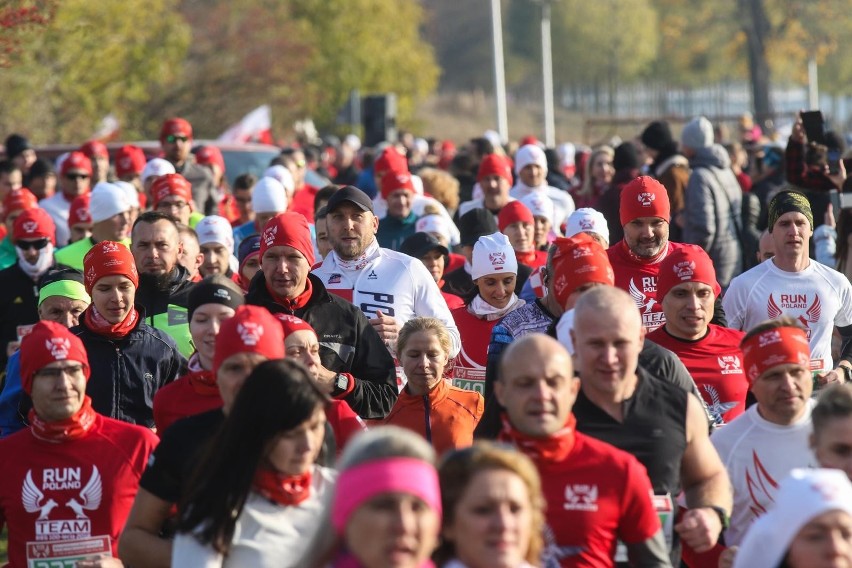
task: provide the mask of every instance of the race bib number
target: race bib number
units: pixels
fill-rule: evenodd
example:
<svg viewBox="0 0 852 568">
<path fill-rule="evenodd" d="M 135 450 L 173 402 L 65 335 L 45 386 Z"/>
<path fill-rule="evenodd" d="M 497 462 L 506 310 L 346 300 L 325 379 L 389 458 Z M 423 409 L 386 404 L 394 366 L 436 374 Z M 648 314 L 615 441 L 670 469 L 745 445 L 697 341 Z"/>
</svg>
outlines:
<svg viewBox="0 0 852 568">
<path fill-rule="evenodd" d="M 78 561 L 108 556 L 112 556 L 111 540 L 109 536 L 98 536 L 93 538 L 67 541 L 39 542 L 28 542 L 26 547 L 27 553 L 27 568 L 75 568 Z"/>
<path fill-rule="evenodd" d="M 456 365 L 453 370 L 453 378 L 452 382 L 453 386 L 466 390 L 477 392 L 484 396 L 485 384 L 485 369 L 473 369 L 461 367 Z"/>
</svg>

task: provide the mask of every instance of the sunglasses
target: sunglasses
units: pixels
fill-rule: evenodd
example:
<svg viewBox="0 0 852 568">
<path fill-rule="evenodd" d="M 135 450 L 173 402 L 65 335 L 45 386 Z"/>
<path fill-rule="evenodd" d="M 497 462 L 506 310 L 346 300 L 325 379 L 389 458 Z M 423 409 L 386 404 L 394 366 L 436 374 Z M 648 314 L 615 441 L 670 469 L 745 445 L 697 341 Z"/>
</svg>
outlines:
<svg viewBox="0 0 852 568">
<path fill-rule="evenodd" d="M 71 180 L 77 180 L 88 179 L 90 176 L 87 174 L 70 173 L 65 176 L 66 177 Z"/>
<path fill-rule="evenodd" d="M 38 250 L 42 250 L 49 244 L 50 240 L 46 238 L 43 238 L 38 240 L 32 241 L 19 241 L 14 244 L 18 247 L 23 250 L 29 250 L 33 249 Z"/>
<path fill-rule="evenodd" d="M 169 143 L 175 143 L 178 141 L 185 142 L 189 140 L 190 139 L 186 136 L 168 135 L 165 140 Z"/>
</svg>

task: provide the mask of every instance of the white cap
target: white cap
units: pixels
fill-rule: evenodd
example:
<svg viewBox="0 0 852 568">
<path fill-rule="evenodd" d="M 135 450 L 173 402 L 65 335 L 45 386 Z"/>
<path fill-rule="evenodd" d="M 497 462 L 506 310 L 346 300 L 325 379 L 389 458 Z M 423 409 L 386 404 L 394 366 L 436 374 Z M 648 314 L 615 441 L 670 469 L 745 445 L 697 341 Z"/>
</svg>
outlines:
<svg viewBox="0 0 852 568">
<path fill-rule="evenodd" d="M 126 200 L 130 205 L 131 207 L 140 208 L 139 195 L 134 185 L 128 182 L 118 180 L 111 183 L 121 188 L 124 191 Z"/>
<path fill-rule="evenodd" d="M 560 160 L 560 164 L 563 166 L 575 165 L 576 149 L 574 144 L 570 143 L 562 143 L 557 146 L 557 154 Z"/>
<path fill-rule="evenodd" d="M 106 182 L 100 182 L 92 189 L 89 209 L 93 223 L 97 223 L 108 219 L 118 214 L 126 212 L 130 209 L 130 204 L 126 198 L 124 190 L 115 184 Z"/>
<path fill-rule="evenodd" d="M 518 265 L 514 251 L 508 238 L 500 232 L 480 237 L 474 245 L 472 256 L 471 278 L 475 280 L 483 276 L 494 274 L 518 274 Z"/>
<path fill-rule="evenodd" d="M 357 152 L 361 147 L 361 140 L 357 135 L 353 134 L 349 134 L 343 139 L 343 144 L 349 146 L 352 150 Z"/>
<path fill-rule="evenodd" d="M 427 141 L 423 138 L 415 138 L 414 144 L 416 148 L 419 152 L 425 156 L 429 153 L 429 145 Z"/>
<path fill-rule="evenodd" d="M 502 140 L 500 134 L 493 130 L 489 129 L 484 132 L 482 136 L 490 142 L 491 142 L 492 146 L 496 148 L 502 146 Z"/>
<path fill-rule="evenodd" d="M 154 158 L 147 162 L 142 172 L 141 179 L 143 183 L 151 176 L 159 177 L 164 175 L 177 173 L 173 164 L 162 158 Z"/>
<path fill-rule="evenodd" d="M 195 228 L 199 241 L 199 245 L 204 245 L 210 243 L 217 243 L 223 246 L 230 251 L 233 251 L 234 247 L 233 229 L 230 223 L 223 217 L 216 215 L 211 215 L 205 217 L 198 222 Z"/>
<path fill-rule="evenodd" d="M 275 179 L 285 188 L 288 197 L 292 196 L 295 191 L 295 182 L 291 173 L 285 166 L 280 165 L 276 165 L 268 168 L 264 171 L 263 176 Z"/>
<path fill-rule="evenodd" d="M 607 223 L 602 213 L 592 208 L 580 208 L 571 213 L 566 221 L 566 226 L 565 237 L 571 237 L 582 232 L 593 232 L 603 237 L 608 244 L 609 242 L 609 232 Z"/>
<path fill-rule="evenodd" d="M 558 227 L 553 228 L 554 222 L 554 205 L 552 200 L 542 192 L 537 191 L 533 191 L 521 199 L 521 202 L 528 207 L 534 216 L 542 216 L 547 218 L 550 222 L 552 228 L 558 230 Z"/>
<path fill-rule="evenodd" d="M 548 170 L 546 157 L 544 152 L 539 146 L 532 144 L 528 144 L 517 150 L 515 157 L 515 173 L 519 174 L 522 169 L 528 165 L 533 164 L 539 165 L 544 170 L 545 174 Z"/>
<path fill-rule="evenodd" d="M 741 544 L 734 561 L 734 568 L 752 568 L 756 566 L 778 566 L 798 533 L 804 526 L 815 518 L 827 512 L 838 510 L 852 516 L 852 484 L 843 471 L 830 469 L 794 469 L 787 478 L 781 482 L 772 508 L 750 526 Z"/>
<path fill-rule="evenodd" d="M 444 237 L 447 243 L 449 243 L 451 239 L 451 233 L 448 220 L 440 214 L 429 214 L 420 218 L 416 221 L 415 228 L 415 232 L 437 233 Z"/>
<path fill-rule="evenodd" d="M 252 195 L 252 206 L 255 213 L 269 213 L 274 212 L 279 213 L 287 211 L 288 201 L 288 196 L 285 187 L 276 179 L 272 177 L 262 177 L 253 188 Z"/>
</svg>

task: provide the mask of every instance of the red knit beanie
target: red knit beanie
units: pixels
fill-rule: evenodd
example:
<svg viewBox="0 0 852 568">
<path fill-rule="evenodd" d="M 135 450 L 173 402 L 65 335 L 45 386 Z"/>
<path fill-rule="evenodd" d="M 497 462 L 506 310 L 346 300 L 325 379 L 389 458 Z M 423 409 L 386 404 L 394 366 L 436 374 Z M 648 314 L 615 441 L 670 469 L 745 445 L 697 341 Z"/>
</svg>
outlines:
<svg viewBox="0 0 852 568">
<path fill-rule="evenodd" d="M 674 286 L 686 282 L 698 282 L 706 284 L 713 288 L 714 294 L 718 297 L 721 292 L 721 288 L 716 279 L 715 270 L 711 259 L 701 247 L 694 245 L 687 245 L 674 251 L 661 261 L 659 265 L 657 288 L 657 297 L 661 303 Z"/>
<path fill-rule="evenodd" d="M 375 175 L 382 175 L 390 171 L 399 172 L 408 172 L 409 170 L 406 157 L 401 154 L 393 147 L 387 147 L 375 161 L 373 167 Z"/>
<path fill-rule="evenodd" d="M 115 275 L 123 276 L 131 280 L 135 288 L 138 288 L 139 278 L 134 258 L 128 248 L 123 244 L 112 241 L 101 241 L 93 246 L 85 256 L 83 260 L 84 268 L 84 283 L 86 291 L 91 295 L 93 287 L 97 281 L 106 276 Z"/>
<path fill-rule="evenodd" d="M 520 201 L 512 201 L 503 207 L 497 217 L 499 230 L 502 232 L 510 225 L 519 222 L 534 224 L 534 217 L 529 208 Z"/>
<path fill-rule="evenodd" d="M 289 246 L 299 251 L 307 260 L 312 267 L 315 262 L 314 250 L 309 227 L 304 216 L 299 213 L 287 212 L 277 215 L 268 221 L 261 234 L 260 251 L 261 262 L 266 251 L 272 246 Z"/>
<path fill-rule="evenodd" d="M 269 311 L 262 307 L 251 305 L 242 305 L 237 308 L 233 317 L 222 322 L 219 333 L 216 337 L 213 370 L 214 374 L 218 373 L 218 369 L 225 360 L 234 355 L 241 353 L 255 353 L 263 355 L 270 359 L 280 359 L 285 357 L 284 334 L 281 323 Z"/>
<path fill-rule="evenodd" d="M 316 332 L 312 326 L 304 320 L 292 315 L 280 313 L 273 314 L 281 323 L 285 339 L 295 332 L 304 330 L 309 331 L 316 335 Z"/>
<path fill-rule="evenodd" d="M 564 307 L 570 295 L 583 285 L 590 283 L 599 283 L 614 286 L 614 273 L 605 250 L 598 242 L 586 233 L 580 233 L 570 238 L 557 238 L 552 244 L 558 248 L 553 257 L 553 273 L 551 277 L 553 284 L 554 295 L 560 306 Z"/>
<path fill-rule="evenodd" d="M 145 167 L 147 161 L 143 150 L 139 147 L 131 145 L 125 145 L 117 150 L 115 158 L 115 168 L 117 177 L 121 178 L 131 174 L 141 174 Z"/>
<path fill-rule="evenodd" d="M 504 157 L 497 154 L 488 154 L 481 160 L 477 175 L 477 181 L 480 182 L 487 176 L 496 175 L 506 180 L 509 185 L 513 184 L 512 167 L 508 160 Z"/>
<path fill-rule="evenodd" d="M 17 241 L 21 239 L 37 239 L 48 238 L 55 246 L 55 233 L 56 231 L 54 222 L 50 215 L 43 209 L 36 207 L 24 211 L 14 220 L 12 235 L 12 240 Z"/>
<path fill-rule="evenodd" d="M 38 206 L 38 200 L 35 196 L 29 189 L 22 187 L 22 188 L 11 190 L 3 200 L 3 209 L 6 216 L 14 212 L 34 208 Z"/>
<path fill-rule="evenodd" d="M 413 184 L 411 175 L 406 172 L 390 171 L 381 177 L 381 196 L 386 199 L 393 192 L 400 189 L 404 189 L 413 194 L 416 192 Z"/>
<path fill-rule="evenodd" d="M 150 189 L 153 201 L 153 207 L 156 208 L 159 202 L 169 196 L 173 195 L 181 198 L 191 205 L 192 199 L 192 188 L 190 183 L 185 177 L 180 174 L 175 173 L 173 174 L 168 174 L 158 177 Z"/>
<path fill-rule="evenodd" d="M 165 121 L 161 129 L 160 138 L 161 142 L 165 140 L 168 135 L 185 136 L 191 139 L 193 135 L 191 124 L 183 118 L 172 118 Z"/>
<path fill-rule="evenodd" d="M 32 393 L 32 386 L 35 373 L 51 363 L 66 360 L 80 362 L 83 366 L 83 370 L 87 381 L 90 375 L 90 369 L 86 350 L 81 340 L 61 324 L 55 322 L 43 320 L 35 324 L 30 332 L 23 338 L 20 348 L 20 365 L 21 383 L 23 391 L 29 395 Z"/>
<path fill-rule="evenodd" d="M 623 226 L 638 218 L 647 217 L 657 217 L 669 222 L 671 217 L 669 197 L 665 188 L 658 180 L 648 176 L 640 176 L 625 185 L 620 194 L 620 221 Z"/>
<path fill-rule="evenodd" d="M 91 224 L 93 222 L 90 211 L 91 193 L 88 193 L 75 197 L 70 206 L 68 224 L 69 228 L 81 223 L 87 223 Z"/>
<path fill-rule="evenodd" d="M 219 148 L 215 146 L 208 145 L 201 148 L 195 153 L 197 163 L 201 165 L 218 165 L 223 174 L 225 171 L 225 164 L 223 156 Z"/>
<path fill-rule="evenodd" d="M 60 175 L 65 175 L 72 170 L 82 170 L 91 176 L 92 172 L 91 160 L 84 154 L 78 151 L 73 151 L 63 160 L 60 169 Z"/>
<path fill-rule="evenodd" d="M 97 140 L 92 140 L 87 142 L 80 147 L 80 151 L 88 157 L 88 158 L 93 159 L 96 157 L 104 157 L 109 158 L 109 153 L 105 144 Z"/>
</svg>

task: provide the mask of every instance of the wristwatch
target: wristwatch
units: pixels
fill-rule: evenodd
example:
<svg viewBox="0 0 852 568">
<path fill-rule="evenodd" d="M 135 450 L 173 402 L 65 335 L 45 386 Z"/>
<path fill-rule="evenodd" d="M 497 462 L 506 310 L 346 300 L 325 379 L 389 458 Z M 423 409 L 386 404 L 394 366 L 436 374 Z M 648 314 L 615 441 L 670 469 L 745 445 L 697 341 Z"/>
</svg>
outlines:
<svg viewBox="0 0 852 568">
<path fill-rule="evenodd" d="M 348 389 L 349 385 L 349 378 L 346 374 L 340 373 L 334 378 L 332 396 L 338 396 L 343 393 Z"/>
<path fill-rule="evenodd" d="M 708 505 L 704 507 L 714 511 L 719 517 L 723 531 L 730 527 L 730 518 L 726 510 L 718 506 L 712 505 Z"/>
</svg>

